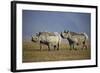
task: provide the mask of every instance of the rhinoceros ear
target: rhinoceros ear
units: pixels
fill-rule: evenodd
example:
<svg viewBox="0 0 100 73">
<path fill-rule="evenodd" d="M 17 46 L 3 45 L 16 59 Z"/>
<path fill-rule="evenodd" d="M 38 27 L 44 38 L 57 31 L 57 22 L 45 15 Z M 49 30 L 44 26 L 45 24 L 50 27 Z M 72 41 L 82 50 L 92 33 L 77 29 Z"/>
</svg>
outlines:
<svg viewBox="0 0 100 73">
<path fill-rule="evenodd" d="M 67 30 L 67 34 L 68 33 L 71 31 Z"/>
<path fill-rule="evenodd" d="M 66 33 L 66 30 L 64 30 L 64 33 Z"/>
</svg>

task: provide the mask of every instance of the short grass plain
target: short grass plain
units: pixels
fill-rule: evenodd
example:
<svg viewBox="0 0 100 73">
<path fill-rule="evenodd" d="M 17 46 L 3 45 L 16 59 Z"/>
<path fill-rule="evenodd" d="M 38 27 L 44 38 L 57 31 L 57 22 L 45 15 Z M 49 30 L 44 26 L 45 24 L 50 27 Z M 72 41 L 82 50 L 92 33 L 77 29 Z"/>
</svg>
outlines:
<svg viewBox="0 0 100 73">
<path fill-rule="evenodd" d="M 40 47 L 38 43 L 36 43 L 29 41 L 23 41 L 22 58 L 23 63 L 36 62 L 40 62 L 55 61 L 61 61 L 76 60 L 82 60 L 91 59 L 91 49 L 88 47 L 87 49 L 83 49 L 77 48 L 77 50 L 72 50 L 74 49 L 70 50 L 69 47 L 69 45 L 67 44 L 63 44 L 65 43 L 61 44 L 60 43 L 60 47 L 59 50 L 54 50 L 52 47 L 50 51 L 48 51 L 48 47 L 45 45 L 43 45 L 43 47 L 41 51 L 40 52 Z"/>
</svg>

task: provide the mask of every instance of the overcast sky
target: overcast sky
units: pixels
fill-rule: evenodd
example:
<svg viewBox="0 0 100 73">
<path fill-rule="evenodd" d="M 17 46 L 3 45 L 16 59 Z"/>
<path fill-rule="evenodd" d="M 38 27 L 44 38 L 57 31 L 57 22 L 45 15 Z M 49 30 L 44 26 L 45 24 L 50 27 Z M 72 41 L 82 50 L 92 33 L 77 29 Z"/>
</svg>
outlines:
<svg viewBox="0 0 100 73">
<path fill-rule="evenodd" d="M 27 38 L 31 37 L 31 35 L 36 33 L 37 32 L 43 31 L 54 32 L 61 32 L 65 30 L 69 30 L 75 32 L 85 32 L 90 38 L 90 28 L 91 22 L 90 24 L 91 15 L 88 13 L 83 13 L 67 12 L 59 12 L 43 11 L 27 10 L 23 10 L 22 21 L 23 29 L 22 27 L 23 31 L 23 38 Z"/>
</svg>

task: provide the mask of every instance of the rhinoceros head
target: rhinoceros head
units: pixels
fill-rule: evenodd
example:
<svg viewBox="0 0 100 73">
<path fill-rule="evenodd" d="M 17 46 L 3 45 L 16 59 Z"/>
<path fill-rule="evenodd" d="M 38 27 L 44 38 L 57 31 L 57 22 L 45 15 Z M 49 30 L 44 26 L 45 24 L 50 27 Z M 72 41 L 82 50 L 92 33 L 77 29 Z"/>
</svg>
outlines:
<svg viewBox="0 0 100 73">
<path fill-rule="evenodd" d="M 69 31 L 63 31 L 65 32 L 61 32 L 61 37 L 65 39 L 67 39 L 69 36 Z"/>
<path fill-rule="evenodd" d="M 38 42 L 39 40 L 38 36 L 37 35 L 33 35 L 35 36 L 32 36 L 32 42 Z"/>
</svg>

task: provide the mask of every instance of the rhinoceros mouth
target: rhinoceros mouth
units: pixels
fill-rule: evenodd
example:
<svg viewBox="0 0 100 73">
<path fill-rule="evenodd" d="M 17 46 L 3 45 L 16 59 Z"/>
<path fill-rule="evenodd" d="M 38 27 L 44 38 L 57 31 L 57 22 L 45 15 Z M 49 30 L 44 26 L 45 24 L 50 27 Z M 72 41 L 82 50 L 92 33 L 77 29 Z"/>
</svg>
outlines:
<svg viewBox="0 0 100 73">
<path fill-rule="evenodd" d="M 32 38 L 31 41 L 34 42 L 38 42 Z"/>
<path fill-rule="evenodd" d="M 37 42 L 35 40 L 31 40 L 33 42 Z"/>
</svg>

